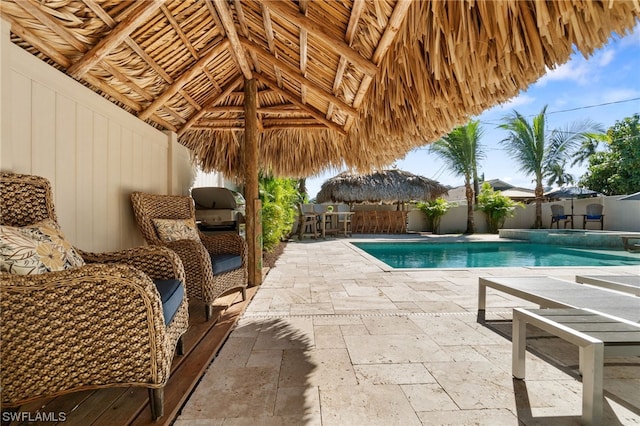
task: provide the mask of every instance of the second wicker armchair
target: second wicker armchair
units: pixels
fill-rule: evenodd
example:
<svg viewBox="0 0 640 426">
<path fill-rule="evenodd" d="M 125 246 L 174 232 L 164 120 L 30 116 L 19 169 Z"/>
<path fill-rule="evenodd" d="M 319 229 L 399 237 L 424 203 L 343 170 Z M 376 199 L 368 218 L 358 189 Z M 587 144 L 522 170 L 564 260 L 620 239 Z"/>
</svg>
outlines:
<svg viewBox="0 0 640 426">
<path fill-rule="evenodd" d="M 244 301 L 246 297 L 247 277 L 247 252 L 245 240 L 235 233 L 208 235 L 199 232 L 195 224 L 195 208 L 193 199 L 188 196 L 161 195 L 138 192 L 133 192 L 131 198 L 136 220 L 143 236 L 148 244 L 165 246 L 176 252 L 182 260 L 186 274 L 186 285 L 188 297 L 192 300 L 197 299 L 205 302 L 205 310 L 207 321 L 212 317 L 214 299 L 240 289 Z"/>
</svg>

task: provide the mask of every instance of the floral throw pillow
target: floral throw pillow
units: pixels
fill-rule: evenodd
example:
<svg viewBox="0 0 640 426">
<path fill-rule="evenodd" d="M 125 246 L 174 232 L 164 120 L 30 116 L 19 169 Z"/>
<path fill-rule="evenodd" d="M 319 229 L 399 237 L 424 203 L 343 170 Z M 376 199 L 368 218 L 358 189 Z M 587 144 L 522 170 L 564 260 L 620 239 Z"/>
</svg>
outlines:
<svg viewBox="0 0 640 426">
<path fill-rule="evenodd" d="M 65 238 L 56 222 L 49 220 L 45 220 L 32 225 L 21 227 L 0 226 L 0 271 L 23 275 L 38 274 L 82 266 L 86 263 L 73 247 Z"/>
<path fill-rule="evenodd" d="M 200 240 L 195 222 L 193 219 L 153 219 L 153 222 L 156 229 L 161 240 L 167 242 L 188 239 L 199 241 Z"/>
</svg>

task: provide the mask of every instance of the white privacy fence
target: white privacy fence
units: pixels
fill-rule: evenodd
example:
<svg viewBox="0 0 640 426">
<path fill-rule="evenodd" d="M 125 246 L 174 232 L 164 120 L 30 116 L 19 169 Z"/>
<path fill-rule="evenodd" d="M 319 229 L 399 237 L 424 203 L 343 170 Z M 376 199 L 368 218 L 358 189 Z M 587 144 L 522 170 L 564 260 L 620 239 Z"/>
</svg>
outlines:
<svg viewBox="0 0 640 426">
<path fill-rule="evenodd" d="M 574 228 L 583 229 L 583 216 L 586 212 L 586 205 L 594 203 L 603 205 L 604 223 L 604 230 L 619 231 L 640 232 L 640 201 L 634 200 L 619 200 L 623 195 L 600 197 L 573 200 Z M 454 207 L 443 216 L 440 225 L 440 233 L 461 233 L 466 230 L 467 212 L 466 202 L 458 202 L 458 207 Z M 522 208 L 517 208 L 515 216 L 506 220 L 503 228 L 510 228 L 527 229 L 531 228 L 535 220 L 535 203 L 526 205 Z M 430 231 L 424 213 L 413 206 L 408 216 L 408 230 L 417 232 Z M 546 202 L 542 204 L 542 219 L 544 228 L 549 228 L 551 220 L 551 205 L 556 204 L 562 205 L 566 214 L 571 214 L 571 200 L 561 200 L 553 202 Z M 482 212 L 474 210 L 474 217 L 476 232 L 481 233 L 487 232 L 486 215 Z M 586 229 L 600 229 L 599 223 L 589 222 Z"/>
</svg>

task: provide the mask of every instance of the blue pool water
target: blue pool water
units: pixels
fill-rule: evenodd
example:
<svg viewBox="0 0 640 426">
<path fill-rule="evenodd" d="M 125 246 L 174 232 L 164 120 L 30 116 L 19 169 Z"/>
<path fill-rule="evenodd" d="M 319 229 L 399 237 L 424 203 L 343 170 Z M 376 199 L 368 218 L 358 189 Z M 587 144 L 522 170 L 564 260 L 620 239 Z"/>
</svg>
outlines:
<svg viewBox="0 0 640 426">
<path fill-rule="evenodd" d="M 613 253 L 589 249 L 571 248 L 544 244 L 508 242 L 470 242 L 436 243 L 408 242 L 398 243 L 357 242 L 352 244 L 394 268 L 465 268 L 488 267 L 565 266 L 607 266 L 640 265 L 640 255 L 633 255 L 622 251 L 620 256 Z"/>
</svg>

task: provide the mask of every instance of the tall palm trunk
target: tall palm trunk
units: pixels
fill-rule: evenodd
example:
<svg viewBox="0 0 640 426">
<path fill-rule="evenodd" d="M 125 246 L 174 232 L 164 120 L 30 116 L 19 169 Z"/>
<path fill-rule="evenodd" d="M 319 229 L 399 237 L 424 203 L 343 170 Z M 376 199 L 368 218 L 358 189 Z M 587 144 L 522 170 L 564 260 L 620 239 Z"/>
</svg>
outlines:
<svg viewBox="0 0 640 426">
<path fill-rule="evenodd" d="M 475 232 L 474 219 L 474 192 L 471 183 L 470 175 L 465 176 L 465 192 L 467 203 L 467 228 L 464 234 L 472 234 Z"/>
<path fill-rule="evenodd" d="M 534 193 L 535 195 L 535 215 L 534 228 L 539 229 L 543 228 L 542 217 L 542 206 L 543 196 L 544 190 L 541 182 L 537 182 Z"/>
</svg>

